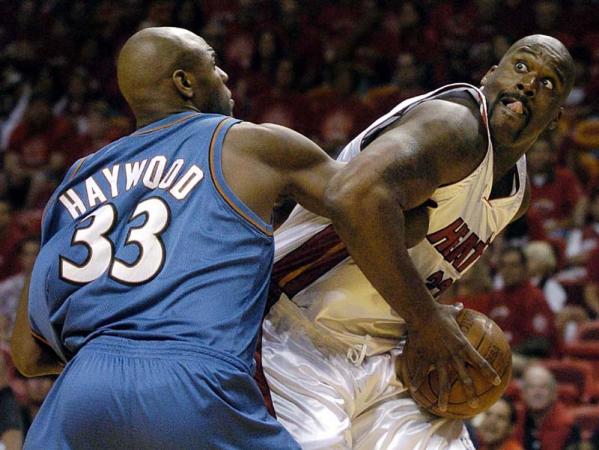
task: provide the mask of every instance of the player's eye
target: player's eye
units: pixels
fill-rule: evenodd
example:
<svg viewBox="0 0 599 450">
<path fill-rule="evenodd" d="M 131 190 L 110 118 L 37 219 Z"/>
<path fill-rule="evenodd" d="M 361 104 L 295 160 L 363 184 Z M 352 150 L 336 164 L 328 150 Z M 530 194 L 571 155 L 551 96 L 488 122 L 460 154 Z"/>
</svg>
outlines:
<svg viewBox="0 0 599 450">
<path fill-rule="evenodd" d="M 542 83 L 545 88 L 548 89 L 552 90 L 554 88 L 554 84 L 553 84 L 552 80 L 545 78 L 547 79 L 543 79 Z"/>
<path fill-rule="evenodd" d="M 515 64 L 515 67 L 518 72 L 527 72 L 528 70 L 528 69 L 527 65 L 523 62 L 520 61 Z"/>
</svg>

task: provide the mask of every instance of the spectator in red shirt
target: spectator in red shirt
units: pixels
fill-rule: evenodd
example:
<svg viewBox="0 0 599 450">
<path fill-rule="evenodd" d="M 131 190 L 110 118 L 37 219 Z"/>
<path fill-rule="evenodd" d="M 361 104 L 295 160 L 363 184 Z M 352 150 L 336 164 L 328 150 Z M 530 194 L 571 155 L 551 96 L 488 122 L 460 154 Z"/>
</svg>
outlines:
<svg viewBox="0 0 599 450">
<path fill-rule="evenodd" d="M 522 397 L 524 404 L 524 409 L 519 416 L 515 435 L 526 450 L 565 450 L 571 445 L 576 445 L 580 440 L 580 432 L 573 419 L 568 408 L 557 399 L 557 383 L 550 371 L 544 367 L 537 365 L 532 365 L 525 370 L 523 378 Z"/>
<path fill-rule="evenodd" d="M 585 225 L 582 229 L 575 229 L 570 232 L 567 239 L 566 256 L 570 265 L 577 266 L 585 266 L 594 250 L 599 249 L 599 188 L 595 188 L 591 194 L 588 202 Z"/>
<path fill-rule="evenodd" d="M 527 259 L 522 249 L 517 247 L 508 247 L 502 251 L 499 260 L 499 272 L 503 281 L 503 287 L 491 293 L 490 307 L 488 315 L 501 327 L 509 341 L 514 352 L 529 356 L 547 356 L 552 353 L 556 337 L 554 316 L 542 292 L 530 283 L 527 271 Z"/>
<path fill-rule="evenodd" d="M 30 206 L 46 181 L 50 179 L 57 179 L 63 172 L 65 161 L 65 155 L 68 151 L 74 135 L 72 128 L 68 121 L 60 117 L 54 117 L 47 99 L 40 96 L 33 96 L 22 122 L 15 128 L 10 137 L 4 160 L 4 166 L 7 173 L 8 187 L 8 192 L 16 207 Z"/>
<path fill-rule="evenodd" d="M 599 316 L 599 249 L 592 251 L 586 267 L 587 271 L 587 279 L 588 281 L 584 288 L 584 302 L 588 312 L 593 319 L 597 319 Z"/>
<path fill-rule="evenodd" d="M 50 391 L 57 377 L 52 375 L 27 378 L 24 378 L 25 395 L 25 404 L 21 406 L 20 410 L 23 427 L 23 433 L 26 435 L 32 423 L 40 409 L 46 397 Z M 18 378 L 22 376 L 17 373 Z"/>
<path fill-rule="evenodd" d="M 84 116 L 82 129 L 77 137 L 77 141 L 72 150 L 67 157 L 67 166 L 71 166 L 75 161 L 100 149 L 120 136 L 112 137 L 111 117 L 110 110 L 105 101 L 97 101 L 90 104 Z"/>
<path fill-rule="evenodd" d="M 480 261 L 466 272 L 463 277 L 458 280 L 454 286 L 453 291 L 455 296 L 445 300 L 445 295 L 442 295 L 440 301 L 446 304 L 462 303 L 465 308 L 473 309 L 487 315 L 489 314 L 491 297 L 490 293 L 492 282 L 489 266 L 484 261 Z"/>
<path fill-rule="evenodd" d="M 480 442 L 479 450 L 523 450 L 523 448 L 512 435 L 517 418 L 517 413 L 513 402 L 508 398 L 501 398 L 487 410 L 484 412 L 482 421 L 477 428 L 477 432 Z"/>
<path fill-rule="evenodd" d="M 256 97 L 252 109 L 252 118 L 255 122 L 260 123 L 268 122 L 293 128 L 305 134 L 308 130 L 308 125 L 302 96 L 295 89 L 295 83 L 297 76 L 294 62 L 288 59 L 283 59 L 278 62 L 276 70 L 274 86 L 262 90 L 262 93 Z"/>
<path fill-rule="evenodd" d="M 314 128 L 320 138 L 320 142 L 324 150 L 331 155 L 336 155 L 365 125 L 365 106 L 355 92 L 357 80 L 356 74 L 352 66 L 345 64 L 337 64 L 334 71 L 334 78 L 330 87 L 322 91 L 322 95 L 318 97 L 308 96 L 313 120 L 315 121 Z"/>
<path fill-rule="evenodd" d="M 527 154 L 529 172 L 531 184 L 531 202 L 527 217 L 530 222 L 539 221 L 546 236 L 561 237 L 566 229 L 572 226 L 576 208 L 580 209 L 584 204 L 580 201 L 583 199 L 581 186 L 574 173 L 565 167 L 556 167 L 556 152 L 549 140 L 539 139 Z M 530 236 L 534 239 L 543 239 L 545 236 Z"/>
<path fill-rule="evenodd" d="M 16 257 L 13 263 L 19 269 L 18 273 L 0 282 L 0 315 L 4 315 L 8 321 L 7 327 L 11 332 L 15 321 L 18 302 L 25 283 L 26 278 L 31 274 L 35 260 L 39 251 L 39 239 L 32 237 L 28 237 L 19 242 L 16 251 Z"/>
<path fill-rule="evenodd" d="M 563 310 L 567 301 L 567 294 L 560 282 L 556 279 L 555 274 L 557 270 L 557 258 L 554 250 L 550 243 L 545 241 L 532 241 L 527 244 L 524 250 L 527 257 L 527 268 L 531 283 L 536 287 L 541 289 L 552 311 L 556 314 Z"/>
<path fill-rule="evenodd" d="M 23 233 L 13 218 L 13 214 L 12 207 L 8 200 L 0 198 L 0 241 L 3 245 L 0 245 L 0 281 L 18 272 L 19 268 L 15 263 L 14 258 L 19 241 L 24 237 Z"/>
<path fill-rule="evenodd" d="M 22 422 L 19 411 L 19 406 L 12 390 L 8 383 L 8 371 L 6 363 L 2 354 L 0 352 L 0 448 L 8 450 L 22 449 L 23 439 Z M 2 316 L 0 316 L 0 323 L 2 320 Z M 0 341 L 0 347 L 3 345 Z"/>
</svg>

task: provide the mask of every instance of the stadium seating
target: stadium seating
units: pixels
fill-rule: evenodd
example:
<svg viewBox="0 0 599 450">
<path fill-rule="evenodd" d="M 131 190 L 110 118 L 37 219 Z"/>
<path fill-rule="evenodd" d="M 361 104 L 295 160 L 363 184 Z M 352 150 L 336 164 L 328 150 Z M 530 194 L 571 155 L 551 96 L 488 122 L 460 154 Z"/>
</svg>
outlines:
<svg viewBox="0 0 599 450">
<path fill-rule="evenodd" d="M 592 375 L 593 369 L 591 364 L 587 361 L 569 360 L 549 360 L 543 361 L 543 365 L 549 369 L 555 377 L 558 384 L 558 392 L 564 403 L 571 404 L 579 404 L 587 401 L 593 393 L 592 390 L 593 382 Z"/>
<path fill-rule="evenodd" d="M 572 413 L 576 424 L 580 427 L 581 435 L 584 440 L 589 440 L 594 432 L 599 429 L 599 405 L 587 405 L 581 406 L 572 409 Z"/>
</svg>

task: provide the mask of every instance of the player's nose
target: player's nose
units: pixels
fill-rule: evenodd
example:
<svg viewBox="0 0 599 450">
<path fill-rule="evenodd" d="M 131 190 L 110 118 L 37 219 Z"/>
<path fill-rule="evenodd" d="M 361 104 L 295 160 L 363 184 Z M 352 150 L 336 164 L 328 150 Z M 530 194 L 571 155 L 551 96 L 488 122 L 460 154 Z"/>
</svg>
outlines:
<svg viewBox="0 0 599 450">
<path fill-rule="evenodd" d="M 219 67 L 217 67 L 218 71 L 219 74 L 224 83 L 228 83 L 227 82 L 229 78 L 228 74 L 223 70 Z"/>
<path fill-rule="evenodd" d="M 528 97 L 534 97 L 536 92 L 537 78 L 536 74 L 532 73 L 527 73 L 517 84 L 518 90 Z"/>
</svg>

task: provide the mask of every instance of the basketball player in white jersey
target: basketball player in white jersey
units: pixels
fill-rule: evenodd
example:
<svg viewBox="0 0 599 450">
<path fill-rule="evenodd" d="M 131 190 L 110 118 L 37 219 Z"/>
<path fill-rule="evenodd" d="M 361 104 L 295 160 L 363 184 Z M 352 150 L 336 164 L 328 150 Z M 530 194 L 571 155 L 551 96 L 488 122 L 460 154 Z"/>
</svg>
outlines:
<svg viewBox="0 0 599 450">
<path fill-rule="evenodd" d="M 417 387 L 429 370 L 436 369 L 440 385 L 439 408 L 446 409 L 450 370 L 455 370 L 474 406 L 478 399 L 464 366 L 469 348 L 453 349 L 446 334 L 448 320 L 456 322 L 448 309 L 433 300 L 474 264 L 498 233 L 527 209 L 526 152 L 544 130 L 555 126 L 573 82 L 573 60 L 561 42 L 548 36 L 534 35 L 517 41 L 482 80 L 480 89 L 466 84 L 449 85 L 422 96 L 407 100 L 379 119 L 347 145 L 338 159 L 351 163 L 330 181 L 337 186 L 337 200 L 352 206 L 354 220 L 369 223 L 378 239 L 388 242 L 387 251 L 378 243 L 349 249 L 340 241 L 353 233 L 342 219 L 332 228 L 329 221 L 297 207 L 277 233 L 273 285 L 284 298 L 269 313 L 263 327 L 262 359 L 277 417 L 305 449 L 415 449 L 424 450 L 473 448 L 462 422 L 432 416 L 417 407 L 397 375 L 402 336 L 407 335 L 418 348 L 422 363 L 410 384 Z M 385 273 L 362 273 L 352 261 L 382 259 L 388 263 Z M 383 216 L 387 232 L 376 233 Z"/>
</svg>

